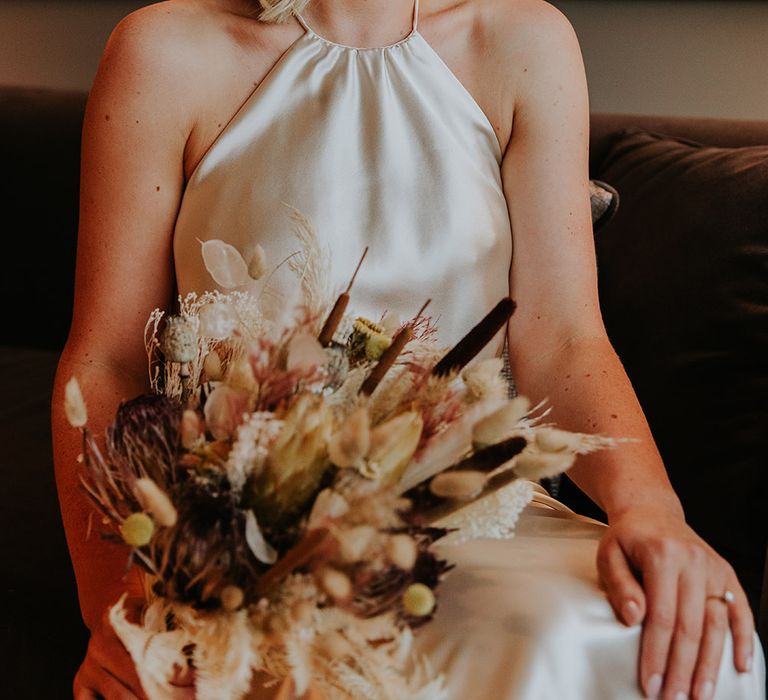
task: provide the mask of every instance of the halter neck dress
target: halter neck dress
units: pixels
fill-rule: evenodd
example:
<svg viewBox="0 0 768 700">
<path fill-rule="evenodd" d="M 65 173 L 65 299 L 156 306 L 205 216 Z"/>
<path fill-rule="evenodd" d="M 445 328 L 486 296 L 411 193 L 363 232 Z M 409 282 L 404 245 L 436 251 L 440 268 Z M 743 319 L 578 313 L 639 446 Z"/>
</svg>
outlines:
<svg viewBox="0 0 768 700">
<path fill-rule="evenodd" d="M 419 0 L 415 0 L 411 31 L 401 40 L 383 47 L 355 47 L 333 42 L 316 33 L 301 15 L 295 15 L 305 31 L 281 56 L 221 132 L 188 179 L 172 240 L 179 294 L 218 288 L 202 263 L 200 242 L 217 237 L 233 245 L 247 258 L 257 243 L 264 247 L 271 268 L 298 249 L 288 214 L 293 205 L 310 219 L 322 243 L 331 249 L 333 282 L 344 287 L 366 244 L 371 249 L 352 291 L 354 311 L 372 317 L 387 309 L 407 319 L 430 297 L 442 344 L 455 342 L 507 293 L 512 247 L 511 228 L 500 176 L 501 150 L 493 125 L 467 90 L 418 30 Z M 435 618 L 417 632 L 414 651 L 428 655 L 433 667 L 445 675 L 448 700 L 626 700 L 643 697 L 636 682 L 640 629 L 619 624 L 597 582 L 594 553 L 606 526 L 575 514 L 537 489 L 533 502 L 522 512 L 513 539 L 484 539 L 443 547 L 443 555 L 457 566 L 441 585 Z M 752 674 L 736 674 L 732 662 L 732 641 L 727 636 L 715 700 L 764 698 L 765 668 L 758 641 Z M 285 271 L 270 282 L 289 297 L 296 279 Z M 279 690 L 262 688 L 254 698 L 291 697 L 285 683 Z M 483 354 L 499 355 L 503 344 L 503 330 Z"/>
<path fill-rule="evenodd" d="M 418 0 L 414 6 L 412 29 L 404 39 L 383 47 L 357 48 L 332 42 L 315 33 L 300 14 L 296 17 L 306 31 L 282 55 L 221 132 L 189 177 L 175 229 L 174 242 L 178 293 L 217 287 L 201 262 L 200 241 L 216 238 L 226 240 L 248 258 L 257 242 L 265 249 L 270 270 L 298 249 L 290 218 L 291 206 L 307 216 L 331 254 L 333 283 L 345 286 L 366 245 L 370 250 L 352 291 L 352 310 L 376 320 L 385 309 L 405 319 L 414 316 L 426 299 L 432 298 L 428 313 L 437 323 L 441 344 L 449 345 L 458 340 L 508 292 L 512 242 L 509 216 L 500 178 L 501 151 L 495 130 L 475 100 L 418 31 Z M 279 293 L 289 293 L 296 280 L 285 265 L 269 281 Z M 502 330 L 483 354 L 499 354 L 504 335 Z"/>
</svg>

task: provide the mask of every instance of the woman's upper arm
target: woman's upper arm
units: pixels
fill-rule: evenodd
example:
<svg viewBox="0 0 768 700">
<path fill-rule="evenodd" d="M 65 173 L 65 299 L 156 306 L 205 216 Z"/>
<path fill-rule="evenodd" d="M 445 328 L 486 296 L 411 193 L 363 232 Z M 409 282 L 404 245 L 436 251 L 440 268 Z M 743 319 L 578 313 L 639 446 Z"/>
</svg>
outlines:
<svg viewBox="0 0 768 700">
<path fill-rule="evenodd" d="M 184 185 L 183 153 L 192 122 L 188 53 L 183 20 L 162 9 L 168 2 L 131 13 L 118 24 L 109 37 L 88 100 L 82 134 L 79 231 L 78 235 L 74 311 L 67 347 L 69 352 L 87 352 L 91 358 L 99 357 L 134 374 L 146 365 L 142 331 L 150 311 L 156 307 L 166 308 L 173 293 L 172 233 Z"/>
<path fill-rule="evenodd" d="M 525 1 L 514 5 L 525 7 L 525 14 L 517 17 L 513 54 L 510 60 L 517 74 L 513 130 L 502 161 L 502 178 L 513 234 L 514 251 L 510 275 L 510 292 L 519 305 L 510 327 L 510 347 L 555 347 L 573 337 L 604 334 L 597 296 L 597 280 L 588 187 L 589 109 L 586 79 L 580 48 L 573 27 L 561 12 L 544 1 Z"/>
</svg>

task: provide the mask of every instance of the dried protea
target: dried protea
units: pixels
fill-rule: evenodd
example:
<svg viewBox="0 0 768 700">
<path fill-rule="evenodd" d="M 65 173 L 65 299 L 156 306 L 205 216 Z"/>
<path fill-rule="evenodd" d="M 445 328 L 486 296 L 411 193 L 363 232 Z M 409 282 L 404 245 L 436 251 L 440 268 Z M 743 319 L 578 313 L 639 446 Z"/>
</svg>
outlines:
<svg viewBox="0 0 768 700">
<path fill-rule="evenodd" d="M 163 396 L 153 395 L 144 395 L 120 404 L 114 423 L 107 431 L 108 458 L 124 475 L 124 479 L 128 481 L 137 478 L 148 477 L 163 488 L 177 480 L 176 467 L 181 448 L 181 425 L 182 409 L 179 404 Z"/>
<path fill-rule="evenodd" d="M 329 465 L 327 446 L 331 425 L 331 412 L 320 396 L 305 393 L 300 395 L 283 417 L 283 425 L 270 454 L 268 462 L 262 473 L 252 480 L 250 488 L 255 509 L 266 518 L 268 523 L 275 523 L 300 511 L 319 490 L 321 479 Z"/>
</svg>

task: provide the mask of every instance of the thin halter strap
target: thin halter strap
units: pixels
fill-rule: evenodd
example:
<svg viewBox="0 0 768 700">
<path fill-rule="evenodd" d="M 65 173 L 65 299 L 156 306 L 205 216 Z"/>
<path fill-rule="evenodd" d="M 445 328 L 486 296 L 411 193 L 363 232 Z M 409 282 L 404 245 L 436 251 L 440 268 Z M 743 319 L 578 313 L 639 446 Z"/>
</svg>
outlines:
<svg viewBox="0 0 768 700">
<path fill-rule="evenodd" d="M 419 13 L 419 0 L 414 0 L 414 3 L 412 17 L 412 27 L 410 32 L 411 34 L 417 30 Z M 304 29 L 313 33 L 314 32 L 309 26 L 303 17 L 300 12 L 294 12 L 294 15 Z"/>
</svg>

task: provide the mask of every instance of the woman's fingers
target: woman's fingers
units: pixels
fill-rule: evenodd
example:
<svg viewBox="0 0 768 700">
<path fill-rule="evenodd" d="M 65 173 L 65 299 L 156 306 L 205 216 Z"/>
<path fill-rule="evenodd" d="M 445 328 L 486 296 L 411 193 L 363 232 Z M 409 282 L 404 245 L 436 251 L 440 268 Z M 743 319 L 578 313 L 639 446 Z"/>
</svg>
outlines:
<svg viewBox="0 0 768 700">
<path fill-rule="evenodd" d="M 745 593 L 730 565 L 730 583 L 728 589 L 734 596 L 734 600 L 728 606 L 728 615 L 734 643 L 734 665 L 739 672 L 747 672 L 751 671 L 754 649 L 754 619 Z"/>
<path fill-rule="evenodd" d="M 642 688 L 648 698 L 658 698 L 664 683 L 664 678 L 671 645 L 677 621 L 677 593 L 679 573 L 677 568 L 673 563 L 673 558 L 653 555 L 649 559 L 643 573 L 643 579 L 647 603 L 647 612 L 641 641 L 640 662 L 640 676 Z"/>
<path fill-rule="evenodd" d="M 725 603 L 710 597 L 706 602 L 705 621 L 703 636 L 693 683 L 693 700 L 709 700 L 713 697 L 722 657 L 725 637 L 728 627 L 728 613 Z"/>
<path fill-rule="evenodd" d="M 705 618 L 704 611 L 706 597 L 707 557 L 703 549 L 695 548 L 690 552 L 680 573 L 678 581 L 678 596 L 675 625 L 668 659 L 664 685 L 664 697 L 670 700 L 677 700 L 689 697 L 696 664 L 698 658 Z"/>
<path fill-rule="evenodd" d="M 646 608 L 645 595 L 641 586 L 634 575 L 619 543 L 614 538 L 605 538 L 598 551 L 597 565 L 599 577 L 608 597 L 610 603 L 618 619 L 628 626 L 639 624 L 644 619 Z"/>
</svg>

